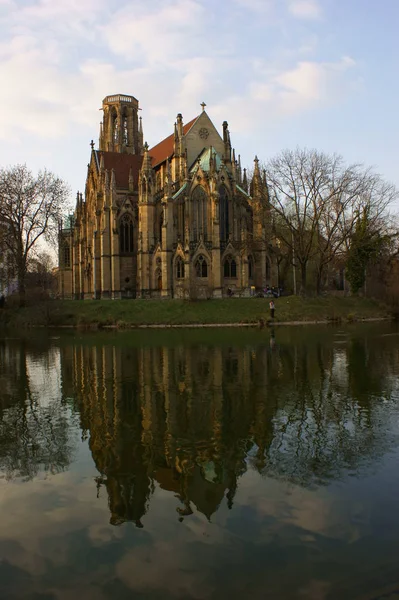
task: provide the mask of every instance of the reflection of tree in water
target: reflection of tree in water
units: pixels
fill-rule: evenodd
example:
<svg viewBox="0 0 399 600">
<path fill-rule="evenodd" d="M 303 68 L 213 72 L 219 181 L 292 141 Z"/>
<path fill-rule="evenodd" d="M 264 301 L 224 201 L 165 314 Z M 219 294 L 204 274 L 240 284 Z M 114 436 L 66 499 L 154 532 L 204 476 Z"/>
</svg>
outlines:
<svg viewBox="0 0 399 600">
<path fill-rule="evenodd" d="M 360 339 L 339 347 L 329 343 L 314 343 L 276 346 L 271 352 L 269 344 L 253 347 L 216 347 L 210 346 L 126 349 L 111 346 L 74 348 L 74 382 L 84 430 L 90 431 L 90 446 L 95 463 L 101 474 L 98 483 L 106 486 L 113 525 L 129 520 L 141 526 L 155 486 L 173 492 L 181 502 L 177 510 L 179 519 L 191 514 L 195 508 L 210 518 L 223 501 L 231 508 L 240 476 L 251 466 L 264 475 L 286 479 L 302 485 L 325 482 L 340 475 L 346 469 L 354 470 L 397 443 L 390 424 L 396 404 L 391 393 L 392 372 L 397 374 L 397 363 L 389 358 L 395 347 L 380 342 L 367 348 L 367 340 Z M 355 384 L 363 378 L 373 382 L 368 396 L 362 383 Z M 393 371 L 388 373 L 381 365 L 381 355 Z"/>
<path fill-rule="evenodd" d="M 60 397 L 52 398 L 44 398 L 39 395 L 29 373 L 28 363 L 33 360 L 37 371 L 48 377 L 54 367 L 54 357 L 48 349 L 43 353 L 28 347 L 24 341 L 16 345 L 1 343 L 0 351 L 0 468 L 8 478 L 17 477 L 32 478 L 41 470 L 55 474 L 65 469 L 70 463 L 74 448 L 74 442 L 71 438 L 68 409 L 62 402 Z"/>
</svg>

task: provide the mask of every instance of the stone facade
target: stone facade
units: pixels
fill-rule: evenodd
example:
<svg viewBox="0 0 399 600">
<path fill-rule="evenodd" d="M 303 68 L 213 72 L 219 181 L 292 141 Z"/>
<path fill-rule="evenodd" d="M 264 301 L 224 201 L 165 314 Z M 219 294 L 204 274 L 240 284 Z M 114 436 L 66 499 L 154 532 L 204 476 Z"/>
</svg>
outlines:
<svg viewBox="0 0 399 600">
<path fill-rule="evenodd" d="M 178 113 L 173 134 L 150 149 L 143 141 L 142 121 L 138 116 L 138 102 L 133 96 L 115 95 L 106 97 L 103 102 L 103 121 L 100 128 L 99 149 L 92 148 L 84 196 L 78 192 L 74 215 L 60 229 L 59 259 L 60 295 L 65 298 L 218 298 L 228 295 L 249 295 L 251 288 L 261 289 L 268 285 L 277 285 L 274 263 L 268 192 L 265 177 L 261 175 L 256 157 L 250 186 L 232 147 L 227 122 L 223 123 L 222 136 L 218 133 L 202 105 L 202 113 L 184 126 L 182 115 Z"/>
</svg>

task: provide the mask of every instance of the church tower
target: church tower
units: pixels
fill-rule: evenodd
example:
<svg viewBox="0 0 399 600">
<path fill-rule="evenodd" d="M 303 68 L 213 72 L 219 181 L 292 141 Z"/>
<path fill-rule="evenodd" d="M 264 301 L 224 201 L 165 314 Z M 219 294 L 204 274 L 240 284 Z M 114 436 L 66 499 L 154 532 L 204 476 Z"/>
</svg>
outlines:
<svg viewBox="0 0 399 600">
<path fill-rule="evenodd" d="M 132 96 L 118 94 L 105 97 L 103 101 L 103 120 L 101 124 L 100 131 L 99 147 L 100 151 L 113 152 L 132 154 L 142 154 L 143 144 L 143 137 L 141 120 L 138 116 L 139 104 L 137 99 Z"/>
</svg>

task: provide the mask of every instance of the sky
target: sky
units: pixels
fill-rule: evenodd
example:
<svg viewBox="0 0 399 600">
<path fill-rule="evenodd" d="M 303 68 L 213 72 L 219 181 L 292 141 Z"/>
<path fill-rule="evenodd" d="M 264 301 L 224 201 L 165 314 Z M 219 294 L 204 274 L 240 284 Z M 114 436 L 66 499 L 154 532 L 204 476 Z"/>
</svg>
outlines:
<svg viewBox="0 0 399 600">
<path fill-rule="evenodd" d="M 0 168 L 24 162 L 35 172 L 44 166 L 70 183 L 73 199 L 77 190 L 84 191 L 91 138 L 98 144 L 101 102 L 105 96 L 118 93 L 132 95 L 139 99 L 145 139 L 151 147 L 172 132 L 177 113 L 187 122 L 201 112 L 200 102 L 206 102 L 208 114 L 221 132 L 223 120 L 228 120 L 232 143 L 244 166 L 251 166 L 255 154 L 264 162 L 285 148 L 305 147 L 342 154 L 348 163 L 359 162 L 371 167 L 399 187 L 398 156 L 396 151 L 399 135 L 397 114 L 399 46 L 399 0 L 152 0 L 148 2 L 141 0 L 0 0 Z"/>
</svg>

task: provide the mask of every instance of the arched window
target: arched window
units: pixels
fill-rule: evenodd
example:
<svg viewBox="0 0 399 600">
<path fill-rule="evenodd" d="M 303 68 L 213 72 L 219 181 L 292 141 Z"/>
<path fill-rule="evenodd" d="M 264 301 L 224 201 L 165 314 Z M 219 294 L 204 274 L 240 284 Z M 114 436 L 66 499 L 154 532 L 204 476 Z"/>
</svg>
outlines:
<svg viewBox="0 0 399 600">
<path fill-rule="evenodd" d="M 122 141 L 124 145 L 128 145 L 128 119 L 126 114 L 124 114 L 122 124 L 122 134 L 123 138 Z"/>
<path fill-rule="evenodd" d="M 227 256 L 225 259 L 224 264 L 224 277 L 229 278 L 236 278 L 237 276 L 237 267 L 235 259 L 231 256 Z"/>
<path fill-rule="evenodd" d="M 249 279 L 252 279 L 254 276 L 254 265 L 253 258 L 252 256 L 248 256 L 248 275 Z"/>
<path fill-rule="evenodd" d="M 120 219 L 119 230 L 120 252 L 123 254 L 128 254 L 133 253 L 134 249 L 133 238 L 134 231 L 133 222 L 132 216 L 128 214 L 124 214 Z"/>
<path fill-rule="evenodd" d="M 227 241 L 229 236 L 229 209 L 228 196 L 226 187 L 223 184 L 219 189 L 219 215 L 220 237 L 221 241 Z"/>
<path fill-rule="evenodd" d="M 207 277 L 207 273 L 208 267 L 205 257 L 203 255 L 199 255 L 195 264 L 195 266 L 196 276 L 200 278 L 205 278 Z"/>
<path fill-rule="evenodd" d="M 116 112 L 117 111 L 114 111 L 112 117 L 112 138 L 115 144 L 119 142 L 119 127 L 118 116 Z"/>
<path fill-rule="evenodd" d="M 179 279 L 183 279 L 185 275 L 185 267 L 183 259 L 179 256 L 176 260 L 175 267 L 176 265 L 176 278 Z"/>
<path fill-rule="evenodd" d="M 207 240 L 207 196 L 203 186 L 198 185 L 194 190 L 191 197 L 192 213 L 192 221 L 191 225 L 192 229 L 192 235 L 193 241 L 198 241 L 202 235 L 203 240 Z"/>
<path fill-rule="evenodd" d="M 71 266 L 71 262 L 70 247 L 68 243 L 66 242 L 64 243 L 63 252 L 63 262 L 64 268 L 70 268 Z"/>
</svg>

